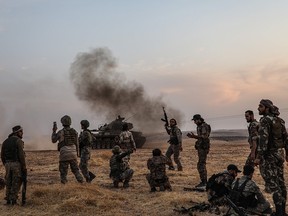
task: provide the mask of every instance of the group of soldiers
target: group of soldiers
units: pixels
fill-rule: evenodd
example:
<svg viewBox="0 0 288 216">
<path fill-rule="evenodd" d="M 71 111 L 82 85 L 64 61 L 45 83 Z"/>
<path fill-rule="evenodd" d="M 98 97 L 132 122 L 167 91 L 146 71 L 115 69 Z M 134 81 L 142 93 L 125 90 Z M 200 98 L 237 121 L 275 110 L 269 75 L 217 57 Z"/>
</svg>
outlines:
<svg viewBox="0 0 288 216">
<path fill-rule="evenodd" d="M 200 183 L 194 188 L 205 188 L 208 195 L 208 199 L 214 206 L 221 205 L 227 196 L 246 209 L 255 209 L 259 212 L 263 212 L 270 208 L 269 202 L 267 201 L 257 185 L 252 179 L 255 166 L 259 166 L 260 172 L 265 182 L 265 191 L 271 193 L 275 207 L 275 211 L 272 215 L 286 215 L 286 208 L 287 192 L 284 179 L 284 160 L 288 161 L 287 148 L 287 133 L 284 120 L 279 117 L 279 110 L 269 99 L 262 99 L 259 104 L 258 109 L 260 115 L 262 116 L 259 122 L 255 120 L 253 111 L 249 110 L 245 111 L 245 118 L 249 124 L 248 128 L 249 136 L 248 140 L 251 151 L 243 168 L 243 176 L 240 178 L 236 178 L 240 171 L 236 165 L 229 164 L 226 171 L 213 175 L 209 178 L 207 177 L 206 162 L 210 147 L 210 139 L 211 127 L 205 121 L 200 114 L 195 114 L 192 119 L 197 127 L 197 134 L 191 132 L 186 135 L 190 138 L 196 139 L 195 148 L 198 153 L 198 159 L 197 168 L 200 178 Z M 51 139 L 53 143 L 58 142 L 59 160 L 59 167 L 61 183 L 66 184 L 69 165 L 78 182 L 82 183 L 85 179 L 89 183 L 96 177 L 88 168 L 88 162 L 90 158 L 92 143 L 94 138 L 89 129 L 89 123 L 86 119 L 80 122 L 82 131 L 79 136 L 76 130 L 71 127 L 71 118 L 66 115 L 61 118 L 61 122 L 63 126 L 62 130 L 57 131 L 57 124 L 53 126 Z M 164 156 L 159 148 L 155 148 L 152 152 L 152 157 L 147 160 L 147 167 L 150 171 L 146 177 L 149 184 L 151 193 L 157 191 L 157 186 L 161 192 L 167 190 L 171 192 L 172 188 L 166 173 L 166 167 L 170 170 L 175 170 L 172 159 L 172 155 L 178 171 L 183 171 L 183 167 L 179 158 L 180 153 L 183 149 L 182 144 L 182 131 L 178 128 L 176 119 L 173 118 L 165 124 L 165 128 L 170 137 L 169 142 L 169 146 Z M 27 174 L 25 159 L 24 144 L 22 140 L 23 134 L 23 128 L 19 126 L 12 127 L 12 132 L 3 143 L 1 153 L 1 158 L 6 170 L 5 182 L 6 184 L 6 198 L 7 204 L 13 205 L 17 203 L 18 195 L 21 184 L 21 177 L 23 173 Z M 120 183 L 123 183 L 123 188 L 128 188 L 129 184 L 134 172 L 130 167 L 130 154 L 136 151 L 136 146 L 132 134 L 128 129 L 128 125 L 124 122 L 118 145 L 114 146 L 112 150 L 113 154 L 110 159 L 110 178 L 112 179 L 114 187 L 118 188 Z M 77 156 L 81 156 L 79 166 L 77 160 Z M 245 203 L 241 203 L 240 200 L 245 200 Z M 284 149 L 286 152 L 286 158 L 284 155 Z"/>
<path fill-rule="evenodd" d="M 200 177 L 200 183 L 194 187 L 197 189 L 205 188 L 208 195 L 208 201 L 212 203 L 216 207 L 226 202 L 227 204 L 227 199 L 231 200 L 239 206 L 245 209 L 249 212 L 261 214 L 271 211 L 269 202 L 267 201 L 257 185 L 252 179 L 255 166 L 259 166 L 260 173 L 265 182 L 265 192 L 271 193 L 275 207 L 275 211 L 271 215 L 286 216 L 286 208 L 287 192 L 284 179 L 284 161 L 288 161 L 288 148 L 287 133 L 284 120 L 279 117 L 280 113 L 278 107 L 274 105 L 272 101 L 268 99 L 262 99 L 259 104 L 258 111 L 261 117 L 259 122 L 254 118 L 254 112 L 248 109 L 245 113 L 246 120 L 249 124 L 248 129 L 249 136 L 248 140 L 250 147 L 250 153 L 243 168 L 243 176 L 240 178 L 236 178 L 240 171 L 236 165 L 232 164 L 228 165 L 226 170 L 217 174 L 213 174 L 207 181 L 206 161 L 210 146 L 209 136 L 211 131 L 210 127 L 199 114 L 194 115 L 192 119 L 197 126 L 197 135 L 193 133 L 188 133 L 187 137 L 196 139 L 195 148 L 198 153 L 198 162 L 197 167 Z M 183 168 L 179 159 L 179 152 L 182 151 L 182 141 L 181 132 L 178 127 L 175 119 L 171 119 L 169 128 L 165 126 L 168 134 L 170 134 L 170 145 L 165 155 L 169 160 L 169 169 L 173 170 L 174 168 L 172 163 L 171 156 L 174 152 L 174 160 L 177 165 L 178 171 L 182 171 Z"/>
</svg>

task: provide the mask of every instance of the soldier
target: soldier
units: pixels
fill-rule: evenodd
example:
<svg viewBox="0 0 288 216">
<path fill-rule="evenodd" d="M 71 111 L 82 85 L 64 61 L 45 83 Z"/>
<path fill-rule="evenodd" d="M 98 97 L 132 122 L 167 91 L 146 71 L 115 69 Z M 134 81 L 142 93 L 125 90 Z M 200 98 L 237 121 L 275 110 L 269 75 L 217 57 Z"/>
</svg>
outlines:
<svg viewBox="0 0 288 216">
<path fill-rule="evenodd" d="M 183 168 L 179 158 L 180 154 L 180 151 L 182 151 L 182 133 L 180 129 L 178 128 L 176 120 L 173 118 L 169 120 L 170 126 L 166 124 L 165 125 L 166 132 L 170 135 L 170 139 L 169 142 L 170 144 L 166 152 L 166 156 L 169 160 L 169 170 L 175 170 L 171 157 L 173 153 L 174 156 L 174 161 L 177 165 L 178 172 L 179 171 L 183 171 Z"/>
<path fill-rule="evenodd" d="M 60 151 L 59 160 L 59 168 L 61 181 L 62 185 L 67 183 L 67 177 L 68 169 L 69 165 L 78 182 L 81 183 L 83 182 L 83 178 L 79 171 L 78 162 L 77 164 L 78 146 L 78 135 L 75 129 L 74 129 L 70 127 L 71 123 L 71 118 L 66 115 L 61 118 L 61 122 L 63 126 L 63 129 L 59 130 L 56 134 L 57 128 L 58 127 L 53 126 L 53 132 L 51 138 L 52 142 L 55 143 L 58 141 L 58 151 Z"/>
<path fill-rule="evenodd" d="M 24 146 L 24 142 L 22 141 L 23 135 L 23 130 L 21 126 L 18 125 L 12 128 L 12 132 L 13 131 L 3 143 L 1 151 L 1 159 L 6 171 L 5 179 L 6 183 L 6 200 L 8 205 L 10 204 L 14 205 L 17 204 L 18 194 L 20 190 L 21 184 L 21 179 L 22 175 L 26 175 L 27 173 L 25 158 Z"/>
<path fill-rule="evenodd" d="M 217 174 L 213 174 L 209 179 L 206 188 L 207 193 L 208 197 L 208 201 L 213 205 L 215 206 L 217 205 L 221 205 L 225 203 L 225 195 L 228 195 L 231 188 L 232 183 L 238 174 L 239 173 L 241 172 L 236 165 L 232 164 L 227 165 L 227 170 L 224 171 Z"/>
<path fill-rule="evenodd" d="M 197 169 L 199 173 L 201 181 L 196 187 L 205 187 L 207 182 L 207 177 L 206 162 L 210 147 L 210 141 L 209 137 L 210 135 L 211 129 L 210 125 L 206 123 L 200 114 L 195 114 L 192 119 L 197 126 L 197 135 L 196 135 L 192 132 L 191 132 L 186 135 L 190 138 L 198 139 L 197 140 L 195 144 L 195 148 L 198 152 L 198 158 Z"/>
<path fill-rule="evenodd" d="M 124 123 L 122 127 L 122 131 L 119 136 L 119 142 L 122 150 L 126 151 L 130 149 L 131 149 L 135 151 L 136 151 L 136 145 L 134 140 L 133 135 L 129 130 L 128 128 L 128 124 L 126 123 Z"/>
<path fill-rule="evenodd" d="M 237 194 L 237 192 L 241 193 L 235 197 L 231 196 L 231 199 L 236 203 L 238 207 L 242 207 L 246 209 L 248 212 L 259 215 L 266 213 L 271 213 L 270 203 L 268 202 L 260 190 L 260 189 L 252 179 L 254 171 L 254 170 L 253 166 L 249 165 L 245 165 L 243 169 L 243 175 L 241 178 L 237 178 L 232 184 L 232 188 L 231 195 L 233 195 L 233 192 Z M 233 198 L 239 199 L 237 200 L 233 200 Z"/>
<path fill-rule="evenodd" d="M 167 190 L 171 191 L 172 189 L 167 175 L 166 174 L 166 163 L 168 166 L 168 159 L 166 156 L 162 155 L 162 153 L 160 149 L 157 148 L 152 151 L 153 157 L 148 159 L 147 164 L 147 166 L 150 171 L 150 172 L 146 177 L 150 186 L 151 190 L 151 192 L 155 192 L 156 191 L 156 187 L 160 187 L 160 191 L 164 191 Z"/>
<path fill-rule="evenodd" d="M 88 162 L 90 158 L 90 154 L 92 145 L 93 137 L 89 129 L 88 130 L 89 125 L 90 125 L 88 120 L 83 120 L 80 122 L 82 131 L 79 136 L 79 144 L 80 158 L 80 162 L 79 166 L 83 176 L 85 177 L 86 181 L 87 182 L 89 183 L 94 179 L 92 178 L 96 176 L 90 176 L 90 173 L 88 169 Z"/>
<path fill-rule="evenodd" d="M 259 122 L 254 118 L 254 114 L 253 111 L 249 110 L 248 109 L 245 113 L 245 118 L 247 122 L 248 124 L 249 122 L 248 130 L 248 134 L 249 134 L 248 138 L 248 142 L 250 146 L 250 153 L 246 161 L 246 165 L 249 165 L 254 166 L 254 161 L 256 157 L 256 152 L 258 144 L 258 136 Z"/>
<path fill-rule="evenodd" d="M 110 178 L 112 178 L 114 187 L 117 188 L 119 187 L 119 183 L 122 182 L 123 182 L 123 188 L 128 188 L 129 186 L 129 181 L 130 181 L 132 177 L 134 172 L 130 167 L 126 160 L 123 160 L 123 158 L 132 153 L 133 153 L 133 149 L 132 151 L 131 149 L 127 151 L 122 153 L 121 148 L 117 145 L 115 145 L 112 149 L 112 153 L 113 153 L 112 157 L 110 159 Z"/>
<path fill-rule="evenodd" d="M 279 113 L 280 115 L 278 108 L 273 105 L 272 101 L 266 99 L 262 99 L 259 104 L 258 108 L 259 114 L 263 116 L 260 120 L 259 133 L 259 143 L 257 151 L 257 155 L 254 164 L 260 164 L 260 172 L 264 180 L 266 185 L 273 194 L 273 201 L 275 205 L 276 211 L 273 215 L 287 215 L 285 210 L 286 204 L 287 194 L 284 177 L 284 154 L 283 147 L 286 151 L 286 161 L 288 161 L 287 146 L 287 133 L 284 120 L 278 117 Z"/>
</svg>

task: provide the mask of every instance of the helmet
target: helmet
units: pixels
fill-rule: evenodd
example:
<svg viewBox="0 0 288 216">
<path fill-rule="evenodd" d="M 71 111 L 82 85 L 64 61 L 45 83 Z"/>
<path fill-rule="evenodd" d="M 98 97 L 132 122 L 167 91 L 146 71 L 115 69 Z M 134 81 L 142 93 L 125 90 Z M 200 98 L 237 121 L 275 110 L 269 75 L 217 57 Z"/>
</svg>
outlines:
<svg viewBox="0 0 288 216">
<path fill-rule="evenodd" d="M 90 124 L 88 120 L 83 120 L 79 123 L 86 128 L 88 128 Z"/>
<path fill-rule="evenodd" d="M 0 190 L 4 189 L 5 187 L 5 180 L 4 179 L 0 177 Z"/>
<path fill-rule="evenodd" d="M 116 145 L 112 148 L 112 152 L 115 154 L 117 154 L 121 152 L 121 148 L 117 145 Z"/>
<path fill-rule="evenodd" d="M 63 126 L 70 126 L 71 124 L 71 120 L 70 116 L 66 115 L 61 118 L 61 122 Z"/>
</svg>

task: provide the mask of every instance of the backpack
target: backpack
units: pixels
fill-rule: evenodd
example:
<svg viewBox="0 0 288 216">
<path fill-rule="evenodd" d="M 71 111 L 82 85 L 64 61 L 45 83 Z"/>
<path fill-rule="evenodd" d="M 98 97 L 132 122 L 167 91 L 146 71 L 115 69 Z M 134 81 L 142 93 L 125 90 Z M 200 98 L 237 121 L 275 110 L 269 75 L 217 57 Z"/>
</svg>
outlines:
<svg viewBox="0 0 288 216">
<path fill-rule="evenodd" d="M 206 186 L 206 191 L 210 190 L 214 191 L 216 196 L 219 197 L 225 196 L 224 195 L 229 193 L 228 187 L 227 189 L 225 186 L 226 185 L 221 184 L 216 181 L 217 178 L 225 174 L 223 173 L 219 173 L 217 174 L 213 174 L 208 180 Z"/>
<path fill-rule="evenodd" d="M 279 117 L 273 117 L 272 119 L 268 118 L 267 118 L 271 126 L 270 132 L 271 136 L 269 138 L 270 144 L 274 145 L 270 147 L 279 148 L 285 148 L 286 141 L 287 137 L 287 133 L 284 120 Z"/>
<path fill-rule="evenodd" d="M 230 198 L 234 203 L 236 205 L 239 207 L 247 208 L 248 207 L 255 207 L 257 204 L 257 199 L 255 198 L 255 194 L 251 194 L 250 196 L 246 197 L 243 194 L 244 189 L 246 185 L 249 180 L 250 179 L 246 179 L 243 184 L 239 187 L 239 178 L 237 178 L 237 179 L 234 186 L 230 192 L 229 197 L 230 195 Z"/>
</svg>

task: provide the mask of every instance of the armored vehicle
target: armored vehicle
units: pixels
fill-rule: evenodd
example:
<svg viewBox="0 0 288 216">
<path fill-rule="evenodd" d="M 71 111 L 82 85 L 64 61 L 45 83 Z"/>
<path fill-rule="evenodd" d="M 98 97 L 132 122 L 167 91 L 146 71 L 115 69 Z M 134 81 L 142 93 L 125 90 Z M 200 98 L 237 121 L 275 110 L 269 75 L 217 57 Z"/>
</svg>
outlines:
<svg viewBox="0 0 288 216">
<path fill-rule="evenodd" d="M 97 129 L 92 129 L 91 131 L 93 135 L 95 138 L 93 142 L 92 148 L 95 149 L 108 149 L 112 148 L 116 145 L 119 144 L 119 136 L 122 130 L 122 127 L 124 123 L 128 123 L 128 128 L 131 132 L 133 136 L 136 146 L 136 148 L 141 148 L 144 144 L 146 141 L 146 137 L 144 137 L 140 131 L 136 131 L 130 130 L 133 128 L 133 124 L 128 122 L 124 121 L 125 117 L 118 116 L 116 119 L 108 124 L 105 124 Z"/>
</svg>

